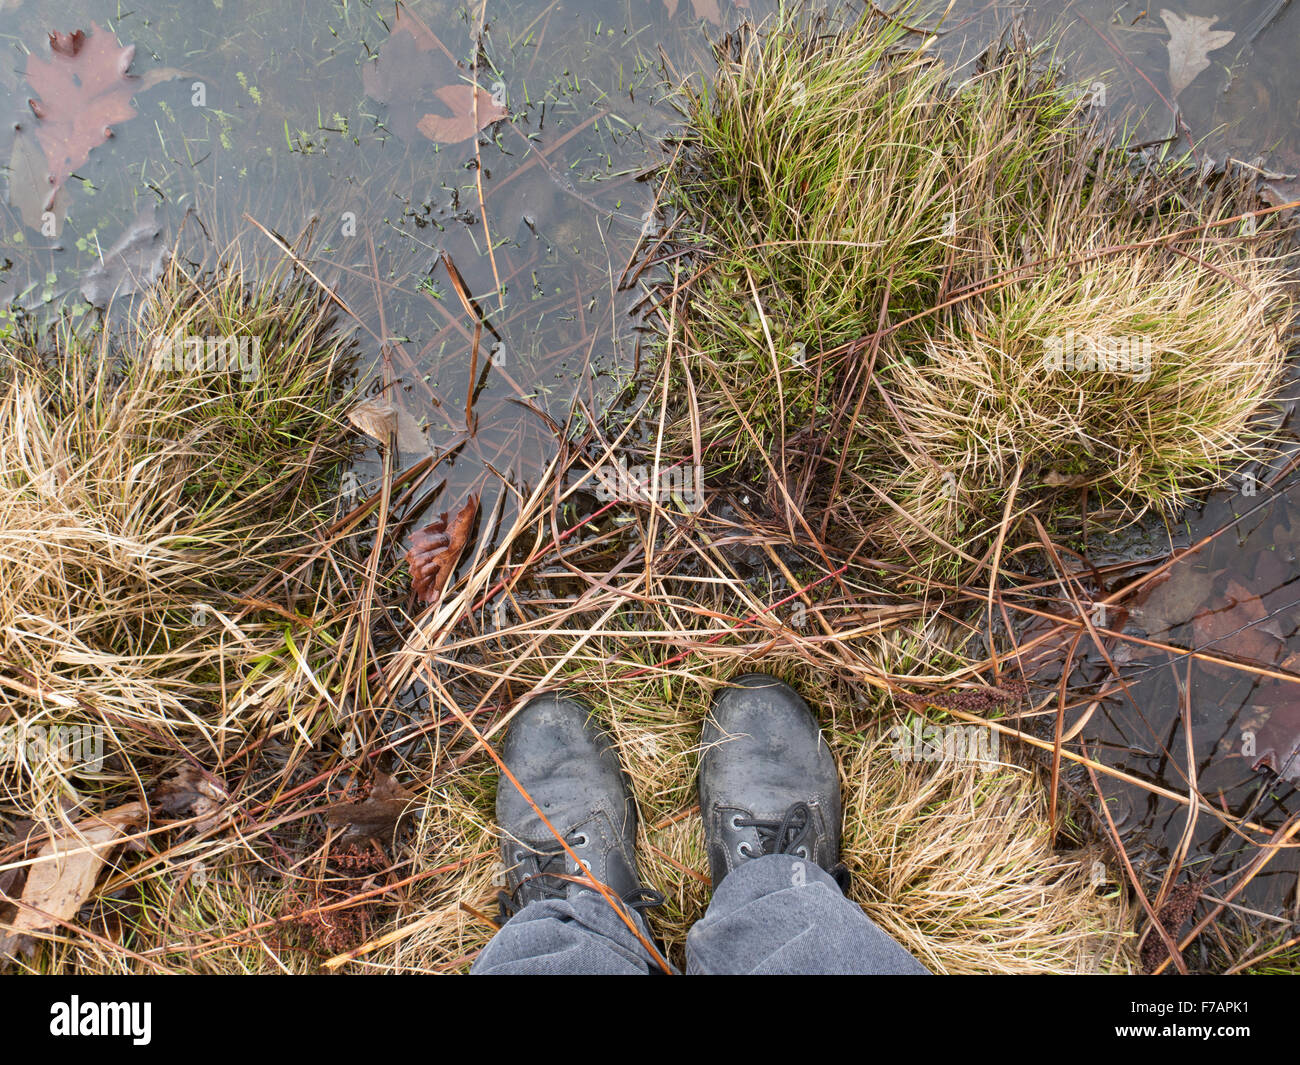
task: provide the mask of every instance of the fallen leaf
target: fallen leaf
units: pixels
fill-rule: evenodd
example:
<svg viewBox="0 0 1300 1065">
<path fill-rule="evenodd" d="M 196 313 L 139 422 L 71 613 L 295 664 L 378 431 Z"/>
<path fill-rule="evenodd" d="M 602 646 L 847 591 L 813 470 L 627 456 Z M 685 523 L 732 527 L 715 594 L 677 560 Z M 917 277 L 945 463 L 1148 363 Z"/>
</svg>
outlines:
<svg viewBox="0 0 1300 1065">
<path fill-rule="evenodd" d="M 1163 634 L 1176 627 L 1192 620 L 1212 598 L 1215 575 L 1203 569 L 1195 568 L 1188 563 L 1173 568 L 1171 572 L 1149 584 L 1145 592 L 1132 603 L 1132 612 L 1148 636 Z"/>
<path fill-rule="evenodd" d="M 445 511 L 439 519 L 416 532 L 412 538 L 412 545 L 405 555 L 412 576 L 413 591 L 421 602 L 430 603 L 438 597 L 455 569 L 465 546 L 478 509 L 478 496 L 471 496 L 448 525 L 448 515 Z"/>
<path fill-rule="evenodd" d="M 432 453 L 424 429 L 410 412 L 398 403 L 380 399 L 368 399 L 355 404 L 347 413 L 347 417 L 357 429 L 386 446 L 396 433 L 398 449 L 404 454 L 421 456 Z"/>
<path fill-rule="evenodd" d="M 458 64 L 430 28 L 415 16 L 399 7 L 388 39 L 380 49 L 375 60 L 362 66 L 362 84 L 367 95 L 389 107 L 386 125 L 407 142 L 418 133 L 435 143 L 452 144 L 467 140 L 488 125 L 508 116 L 504 108 L 497 105 L 491 93 L 463 82 Z M 451 115 L 434 111 L 435 103 Z"/>
<path fill-rule="evenodd" d="M 151 202 L 141 211 L 105 255 L 102 262 L 89 269 L 83 277 L 81 289 L 83 295 L 93 306 L 106 307 L 115 297 L 124 297 L 148 288 L 161 276 L 167 245 L 163 235 L 163 225 L 157 218 L 156 205 Z"/>
<path fill-rule="evenodd" d="M 1219 17 L 1189 16 L 1185 18 L 1168 10 L 1161 10 L 1160 14 L 1170 34 L 1168 45 L 1170 78 L 1174 99 L 1202 72 L 1212 64 L 1207 54 L 1223 47 L 1236 36 L 1233 31 L 1211 29 Z"/>
<path fill-rule="evenodd" d="M 722 26 L 722 19 L 719 7 L 718 0 L 691 0 L 693 13 L 696 18 L 702 18 L 717 26 Z"/>
<path fill-rule="evenodd" d="M 1249 702 L 1252 707 L 1268 709 L 1270 715 L 1255 731 L 1255 759 L 1251 767 L 1257 770 L 1267 766 L 1284 778 L 1300 784 L 1300 686 L 1290 682 L 1275 682 L 1271 685 L 1259 687 L 1252 695 Z"/>
<path fill-rule="evenodd" d="M 144 823 L 147 813 L 140 802 L 132 802 L 80 822 L 72 829 L 60 830 L 43 846 L 29 872 L 17 913 L 8 927 L 0 931 L 0 954 L 26 953 L 31 943 L 30 933 L 48 930 L 72 919 L 92 894 L 102 869 L 123 836 Z"/>
<path fill-rule="evenodd" d="M 187 763 L 177 773 L 160 784 L 152 793 L 151 802 L 158 814 L 164 817 L 186 819 L 196 817 L 200 819 L 193 826 L 198 833 L 206 832 L 220 821 L 229 796 L 224 786 L 210 778 L 195 767 Z"/>
<path fill-rule="evenodd" d="M 1298 613 L 1297 600 L 1300 596 L 1300 574 L 1295 571 L 1292 563 L 1285 561 L 1282 552 L 1265 550 L 1258 552 L 1253 577 L 1250 583 L 1251 590 L 1260 596 L 1266 609 L 1280 622 L 1284 622 L 1287 637 L 1295 629 Z"/>
<path fill-rule="evenodd" d="M 508 111 L 496 104 L 491 94 L 480 88 L 465 84 L 442 87 L 434 95 L 454 113 L 449 117 L 426 112 L 417 124 L 417 130 L 430 140 L 442 144 L 453 144 L 473 137 L 478 131 L 495 122 L 507 117 Z M 473 104 L 476 92 L 478 99 L 477 112 Z"/>
<path fill-rule="evenodd" d="M 392 842 L 403 822 L 409 814 L 416 795 L 400 785 L 388 774 L 377 772 L 369 795 L 363 801 L 336 803 L 326 811 L 326 822 L 332 829 L 343 830 L 338 842 L 339 848 L 373 841 L 386 846 Z"/>
<path fill-rule="evenodd" d="M 34 229 L 42 230 L 47 211 L 53 218 L 53 235 L 58 236 L 67 213 L 67 191 L 61 186 L 51 188 L 49 181 L 49 171 L 44 154 L 29 124 L 20 124 L 14 135 L 10 158 L 8 188 L 10 205 L 17 210 L 25 224 Z"/>
<path fill-rule="evenodd" d="M 440 40 L 432 30 L 420 17 L 399 4 L 395 5 L 394 21 L 390 31 L 390 36 L 404 34 L 412 38 L 423 51 L 442 51 L 450 57 L 450 54 Z"/>
<path fill-rule="evenodd" d="M 1213 654 L 1230 656 L 1263 666 L 1272 666 L 1286 653 L 1286 643 L 1276 632 L 1276 626 L 1269 627 L 1270 615 L 1262 600 L 1234 578 L 1228 581 L 1225 590 L 1227 604 L 1217 610 L 1205 610 L 1193 620 L 1193 631 L 1197 649 Z M 1207 664 L 1207 668 L 1220 672 L 1227 670 L 1234 675 L 1236 670 Z"/>
<path fill-rule="evenodd" d="M 405 141 L 415 139 L 417 122 L 427 110 L 426 101 L 440 88 L 456 82 L 460 75 L 459 67 L 427 26 L 415 17 L 399 8 L 388 39 L 379 49 L 377 57 L 362 67 L 362 83 L 367 96 L 389 106 L 385 124 Z"/>
<path fill-rule="evenodd" d="M 1192 620 L 1192 633 L 1197 649 L 1213 654 L 1242 659 L 1258 666 L 1272 666 L 1286 654 L 1287 644 L 1269 628 L 1269 612 L 1258 596 L 1254 596 L 1236 579 L 1228 581 L 1226 591 L 1227 603 L 1218 610 L 1204 610 Z M 1211 663 L 1202 663 L 1210 671 L 1236 675 L 1236 669 Z"/>
<path fill-rule="evenodd" d="M 696 19 L 702 18 L 717 26 L 723 25 L 718 0 L 691 0 L 691 4 L 693 15 Z M 664 0 L 665 7 L 670 18 L 674 17 L 679 5 L 679 0 Z M 749 8 L 748 0 L 736 0 L 735 6 L 739 8 Z"/>
<path fill-rule="evenodd" d="M 29 56 L 24 75 L 37 97 L 28 102 L 38 121 L 36 132 L 49 166 L 51 185 L 62 185 L 76 168 L 88 160 L 90 150 L 112 135 L 111 125 L 129 120 L 138 114 L 130 102 L 136 85 L 127 73 L 134 56 L 134 46 L 122 47 L 116 38 L 93 23 L 90 37 L 80 30 L 68 35 L 56 32 L 49 34 L 50 58 L 42 61 L 34 52 Z"/>
<path fill-rule="evenodd" d="M 134 46 L 122 46 L 115 36 L 92 22 L 90 35 L 79 29 L 71 34 L 49 33 L 50 58 L 42 59 L 34 52 L 29 54 L 24 75 L 35 96 L 27 101 L 35 120 L 35 134 L 45 160 L 44 179 L 40 184 L 42 211 L 49 210 L 58 191 L 77 168 L 87 162 L 90 152 L 113 135 L 112 127 L 137 116 L 131 101 L 135 93 L 184 73 L 170 68 L 153 71 L 143 78 L 128 74 L 135 50 Z M 26 169 L 31 170 L 30 146 L 25 147 L 29 158 L 22 160 Z"/>
</svg>

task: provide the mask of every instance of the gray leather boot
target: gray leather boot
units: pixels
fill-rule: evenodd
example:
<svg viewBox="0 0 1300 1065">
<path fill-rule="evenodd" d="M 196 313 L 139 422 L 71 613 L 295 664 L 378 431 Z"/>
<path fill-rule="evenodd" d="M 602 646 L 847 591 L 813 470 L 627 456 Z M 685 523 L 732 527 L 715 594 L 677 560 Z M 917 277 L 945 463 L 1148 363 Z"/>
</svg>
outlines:
<svg viewBox="0 0 1300 1065">
<path fill-rule="evenodd" d="M 842 889 L 848 886 L 847 870 L 839 863 L 841 808 L 837 765 L 810 708 L 793 689 L 768 674 L 752 673 L 733 678 L 734 687 L 721 690 L 703 727 L 699 780 L 701 813 L 714 887 L 743 862 L 768 854 L 794 854 L 813 862 L 836 878 Z"/>
<path fill-rule="evenodd" d="M 636 909 L 662 901 L 662 897 L 641 887 L 634 855 L 637 811 L 613 742 L 593 719 L 589 709 L 574 699 L 549 693 L 532 699 L 514 716 L 502 746 L 502 760 L 588 870 L 615 895 Z M 584 892 L 598 893 L 569 879 L 582 873 L 515 786 L 503 775 L 499 782 L 496 806 L 508 892 L 501 893 L 502 919 L 535 900 L 569 898 Z"/>
</svg>

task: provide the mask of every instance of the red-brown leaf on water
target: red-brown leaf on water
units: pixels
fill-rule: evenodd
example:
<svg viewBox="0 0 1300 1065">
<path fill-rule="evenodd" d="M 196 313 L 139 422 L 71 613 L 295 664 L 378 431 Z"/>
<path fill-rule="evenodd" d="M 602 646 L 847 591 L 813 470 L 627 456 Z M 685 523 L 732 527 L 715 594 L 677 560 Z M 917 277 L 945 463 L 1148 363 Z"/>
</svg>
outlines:
<svg viewBox="0 0 1300 1065">
<path fill-rule="evenodd" d="M 1192 622 L 1197 648 L 1211 654 L 1239 659 L 1261 666 L 1272 666 L 1286 654 L 1286 642 L 1276 619 L 1272 617 L 1259 596 L 1253 594 L 1238 578 L 1230 578 L 1225 586 L 1226 601 L 1197 615 Z M 1233 675 L 1236 671 L 1216 666 L 1215 670 Z"/>
<path fill-rule="evenodd" d="M 452 144 L 472 138 L 478 131 L 508 115 L 505 109 L 497 104 L 493 95 L 462 80 L 459 65 L 433 31 L 421 19 L 399 7 L 387 41 L 379 50 L 376 59 L 362 66 L 362 85 L 367 95 L 389 106 L 386 125 L 406 141 L 418 133 L 435 143 Z"/>
<path fill-rule="evenodd" d="M 438 519 L 415 533 L 412 538 L 412 545 L 405 557 L 411 572 L 413 589 L 420 602 L 430 603 L 438 597 L 455 569 L 466 544 L 478 510 L 478 496 L 472 496 L 450 521 L 445 511 Z"/>
<path fill-rule="evenodd" d="M 49 33 L 49 59 L 43 59 L 34 52 L 28 56 L 25 77 L 34 95 L 27 103 L 35 119 L 35 135 L 44 156 L 46 187 L 42 198 L 47 205 L 75 170 L 87 161 L 91 151 L 113 135 L 113 127 L 136 116 L 132 101 L 133 94 L 184 73 L 170 68 L 155 70 L 142 77 L 128 74 L 136 47 L 122 46 L 114 34 L 92 22 L 90 34 L 80 30 L 70 33 Z"/>
<path fill-rule="evenodd" d="M 690 0 L 693 16 L 697 19 L 704 19 L 717 27 L 722 25 L 722 17 L 718 0 Z M 669 17 L 674 17 L 679 5 L 679 0 L 664 0 Z M 740 8 L 749 8 L 748 0 L 736 0 L 735 7 Z"/>
<path fill-rule="evenodd" d="M 439 88 L 434 95 L 453 113 L 450 117 L 429 113 L 424 114 L 417 124 L 417 129 L 427 138 L 437 143 L 452 144 L 468 139 L 484 127 L 507 116 L 506 110 L 496 104 L 491 94 L 480 88 L 466 84 L 460 84 Z M 476 112 L 474 101 L 475 93 L 478 99 Z"/>
</svg>

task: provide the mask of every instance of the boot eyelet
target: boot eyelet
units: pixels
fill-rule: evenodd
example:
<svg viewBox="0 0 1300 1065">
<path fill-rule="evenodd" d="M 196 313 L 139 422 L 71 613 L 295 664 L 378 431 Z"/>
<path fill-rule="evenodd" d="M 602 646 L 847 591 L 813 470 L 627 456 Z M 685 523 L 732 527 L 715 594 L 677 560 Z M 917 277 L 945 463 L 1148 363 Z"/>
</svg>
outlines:
<svg viewBox="0 0 1300 1065">
<path fill-rule="evenodd" d="M 739 814 L 733 814 L 729 820 L 730 827 L 732 831 L 739 831 L 740 827 L 738 823 L 740 816 Z"/>
<path fill-rule="evenodd" d="M 754 856 L 750 849 L 747 842 L 741 842 L 737 847 L 737 852 L 741 857 L 748 858 L 753 858 Z"/>
<path fill-rule="evenodd" d="M 571 845 L 575 848 L 583 848 L 589 845 L 590 839 L 585 833 L 581 833 L 571 841 Z"/>
<path fill-rule="evenodd" d="M 801 846 L 795 850 L 795 854 L 799 857 L 806 860 L 809 858 L 809 853 L 807 847 Z"/>
</svg>

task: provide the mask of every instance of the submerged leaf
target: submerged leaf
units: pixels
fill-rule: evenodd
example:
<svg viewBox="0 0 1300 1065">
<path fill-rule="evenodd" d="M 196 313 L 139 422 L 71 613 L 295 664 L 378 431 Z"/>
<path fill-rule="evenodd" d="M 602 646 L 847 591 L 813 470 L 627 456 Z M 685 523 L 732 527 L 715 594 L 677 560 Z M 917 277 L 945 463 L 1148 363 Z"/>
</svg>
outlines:
<svg viewBox="0 0 1300 1065">
<path fill-rule="evenodd" d="M 90 303 L 98 307 L 105 307 L 116 297 L 124 297 L 148 288 L 161 276 L 167 246 L 163 236 L 163 225 L 158 219 L 155 205 L 151 202 L 141 211 L 105 255 L 103 261 L 88 270 L 83 279 L 81 292 Z"/>
<path fill-rule="evenodd" d="M 41 229 L 45 213 L 49 212 L 53 218 L 53 232 L 56 236 L 61 230 L 67 210 L 67 192 L 60 186 L 52 185 L 44 154 L 29 124 L 24 124 L 15 132 L 9 165 L 9 202 L 19 213 L 24 223 L 34 229 Z"/>
<path fill-rule="evenodd" d="M 1193 619 L 1213 597 L 1216 574 L 1194 567 L 1189 563 L 1174 568 L 1172 572 L 1148 584 L 1142 595 L 1133 604 L 1133 611 L 1148 636 L 1164 633 Z"/>
<path fill-rule="evenodd" d="M 35 120 L 35 134 L 44 157 L 44 175 L 38 184 L 43 211 L 75 170 L 88 160 L 90 152 L 113 135 L 113 126 L 137 116 L 131 101 L 135 93 L 181 73 L 171 69 L 155 70 L 143 79 L 128 73 L 136 48 L 122 45 L 114 35 L 92 22 L 91 34 L 79 30 L 69 34 L 54 32 L 49 35 L 50 57 L 44 60 L 34 53 L 28 56 L 25 77 L 35 96 L 27 101 Z M 27 194 L 11 190 L 11 201 L 21 204 Z M 22 161 L 29 172 L 34 164 L 30 157 Z M 34 224 L 27 214 L 24 221 Z"/>
<path fill-rule="evenodd" d="M 376 59 L 362 67 L 363 88 L 368 96 L 389 106 L 386 125 L 405 141 L 416 136 L 416 124 L 427 109 L 423 104 L 439 89 L 459 79 L 458 65 L 438 46 L 437 38 L 422 23 L 414 22 L 412 16 L 402 17 L 400 11 L 389 38 L 380 49 Z"/>
<path fill-rule="evenodd" d="M 484 89 L 463 83 L 458 65 L 430 28 L 413 15 L 399 8 L 389 36 L 374 61 L 362 67 L 362 83 L 367 95 L 389 106 L 386 124 L 405 141 L 413 139 L 417 132 L 435 143 L 452 144 L 468 139 L 486 126 L 508 115 Z M 451 112 L 449 116 L 432 109 L 437 106 Z"/>
<path fill-rule="evenodd" d="M 698 19 L 704 19 L 716 26 L 722 26 L 722 20 L 718 0 L 690 0 L 693 16 Z M 675 17 L 679 4 L 679 0 L 664 0 L 665 7 L 670 18 Z M 738 0 L 736 7 L 748 7 L 747 0 Z"/>
<path fill-rule="evenodd" d="M 1228 581 L 1225 589 L 1227 601 L 1215 609 L 1207 609 L 1193 618 L 1193 630 L 1197 648 L 1213 654 L 1238 658 L 1260 666 L 1272 666 L 1286 654 L 1286 644 L 1259 596 L 1253 594 L 1234 577 Z M 1206 667 L 1221 672 L 1228 667 L 1211 666 Z"/>
<path fill-rule="evenodd" d="M 435 96 L 453 112 L 451 118 L 427 112 L 417 124 L 418 131 L 435 143 L 452 144 L 468 139 L 487 126 L 508 116 L 506 110 L 496 104 L 491 94 L 480 88 L 465 84 L 444 87 L 437 90 Z M 477 112 L 474 100 L 477 93 Z"/>
<path fill-rule="evenodd" d="M 1259 688 L 1251 695 L 1250 706 L 1269 710 L 1268 718 L 1255 730 L 1254 761 L 1251 767 L 1257 770 L 1266 767 L 1286 779 L 1300 784 L 1300 686 L 1290 682 L 1275 682 L 1269 686 Z"/>
<path fill-rule="evenodd" d="M 359 402 L 347 411 L 347 417 L 356 428 L 386 446 L 395 433 L 398 449 L 406 455 L 421 455 L 432 454 L 424 429 L 410 412 L 398 403 L 377 399 L 367 399 Z"/>
<path fill-rule="evenodd" d="M 1210 29 L 1218 20 L 1218 16 L 1209 17 L 1195 16 L 1183 17 L 1167 9 L 1159 12 L 1170 33 L 1168 45 L 1170 78 L 1174 97 L 1178 96 L 1197 76 L 1212 64 L 1207 54 L 1228 44 L 1235 36 L 1234 31 L 1214 30 Z"/>
</svg>

